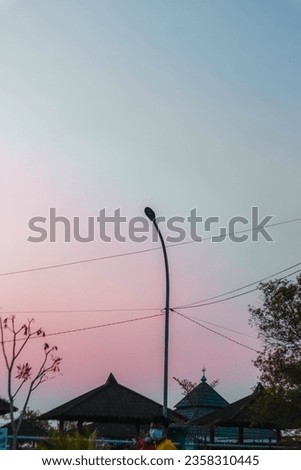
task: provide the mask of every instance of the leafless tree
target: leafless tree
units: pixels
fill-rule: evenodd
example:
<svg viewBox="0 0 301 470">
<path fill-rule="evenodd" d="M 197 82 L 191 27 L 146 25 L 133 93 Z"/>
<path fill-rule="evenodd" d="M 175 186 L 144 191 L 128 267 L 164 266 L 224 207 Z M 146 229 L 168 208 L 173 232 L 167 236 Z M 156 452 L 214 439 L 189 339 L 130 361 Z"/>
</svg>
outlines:
<svg viewBox="0 0 301 470">
<path fill-rule="evenodd" d="M 30 340 L 45 337 L 45 332 L 40 328 L 34 328 L 35 319 L 29 319 L 19 327 L 17 324 L 15 315 L 13 315 L 2 319 L 0 316 L 0 341 L 2 353 L 7 372 L 7 388 L 10 407 L 10 416 L 13 435 L 12 449 L 16 449 L 17 445 L 17 437 L 32 393 L 44 382 L 54 377 L 56 373 L 60 372 L 60 365 L 63 358 L 56 356 L 57 346 L 51 346 L 45 342 L 43 346 L 41 364 L 34 370 L 29 362 L 18 362 L 22 359 L 20 357 L 29 344 Z M 26 390 L 24 402 L 17 420 L 14 419 L 15 401 L 21 389 Z"/>
</svg>

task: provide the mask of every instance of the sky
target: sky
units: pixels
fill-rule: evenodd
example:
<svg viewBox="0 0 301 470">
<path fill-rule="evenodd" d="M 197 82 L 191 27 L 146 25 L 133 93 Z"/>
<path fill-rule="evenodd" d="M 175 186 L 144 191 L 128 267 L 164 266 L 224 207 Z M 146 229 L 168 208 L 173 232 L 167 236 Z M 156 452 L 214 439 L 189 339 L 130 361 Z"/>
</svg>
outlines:
<svg viewBox="0 0 301 470">
<path fill-rule="evenodd" d="M 274 224 L 300 218 L 299 196 L 301 167 L 300 158 L 300 78 L 301 2 L 297 0 L 180 0 L 109 0 L 22 0 L 1 0 L 0 5 L 0 189 L 1 195 L 0 304 L 3 317 L 14 311 L 20 324 L 31 317 L 50 335 L 47 342 L 57 346 L 63 361 L 60 375 L 37 388 L 29 406 L 44 412 L 104 383 L 111 371 L 120 383 L 162 403 L 163 369 L 164 316 L 128 321 L 160 314 L 165 305 L 165 277 L 162 251 L 159 243 L 148 239 L 142 242 L 112 240 L 106 243 L 95 233 L 94 241 L 79 243 L 72 234 L 70 242 L 65 241 L 61 223 L 54 243 L 49 238 L 50 208 L 71 221 L 79 216 L 81 235 L 87 233 L 88 217 L 96 218 L 103 208 L 110 217 L 118 208 L 126 219 L 122 229 L 127 235 L 130 218 L 144 215 L 144 207 L 151 206 L 158 216 L 186 218 L 183 228 L 189 229 L 187 218 L 194 208 L 202 218 L 219 217 L 211 232 L 204 232 L 204 225 L 199 225 L 199 234 L 207 238 L 218 234 L 218 227 L 228 227 L 229 220 L 236 216 L 247 218 L 249 225 L 238 224 L 235 229 L 251 228 L 251 207 L 259 207 L 259 220 L 270 215 Z M 249 394 L 258 381 L 259 372 L 252 364 L 260 347 L 256 332 L 249 324 L 248 305 L 260 305 L 260 295 L 258 291 L 220 303 L 178 311 L 191 319 L 186 319 L 171 311 L 170 318 L 169 377 L 169 407 L 181 400 L 181 391 L 173 376 L 199 382 L 205 365 L 208 382 L 219 379 L 218 392 L 230 402 Z M 214 244 L 210 239 L 184 244 L 174 244 L 168 248 L 171 284 L 171 307 L 177 307 L 219 295 L 269 276 L 299 262 L 301 223 L 297 221 L 268 228 L 272 242 L 261 236 L 238 243 L 228 239 Z M 31 242 L 27 238 L 38 235 L 30 230 L 29 221 L 35 217 L 45 217 L 48 237 L 42 242 Z M 33 340 L 23 357 L 37 367 L 42 343 Z M 107 259 L 42 270 L 36 268 L 103 257 Z M 3 360 L 1 374 L 0 395 L 6 396 Z M 169 231 L 165 222 L 159 225 L 165 238 Z M 114 256 L 143 250 L 128 256 Z M 185 241 L 192 241 L 188 232 Z"/>
</svg>

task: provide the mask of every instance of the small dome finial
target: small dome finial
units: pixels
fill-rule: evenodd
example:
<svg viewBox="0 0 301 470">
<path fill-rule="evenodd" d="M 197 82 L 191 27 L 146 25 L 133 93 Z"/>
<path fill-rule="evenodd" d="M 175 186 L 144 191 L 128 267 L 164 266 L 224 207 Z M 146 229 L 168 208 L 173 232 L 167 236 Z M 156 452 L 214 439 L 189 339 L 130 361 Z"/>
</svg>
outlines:
<svg viewBox="0 0 301 470">
<path fill-rule="evenodd" d="M 203 374 L 203 375 L 201 379 L 201 382 L 204 383 L 208 380 L 207 379 L 205 375 L 206 369 L 204 365 L 202 370 Z"/>
</svg>

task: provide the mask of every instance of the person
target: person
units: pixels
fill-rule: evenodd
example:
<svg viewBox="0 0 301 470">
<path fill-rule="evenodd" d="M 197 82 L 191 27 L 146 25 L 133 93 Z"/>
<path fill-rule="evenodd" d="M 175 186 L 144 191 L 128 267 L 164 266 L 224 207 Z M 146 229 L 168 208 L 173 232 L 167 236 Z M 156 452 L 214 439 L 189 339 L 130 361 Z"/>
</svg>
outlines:
<svg viewBox="0 0 301 470">
<path fill-rule="evenodd" d="M 169 420 L 165 417 L 160 415 L 152 418 L 150 428 L 149 434 L 151 438 L 156 445 L 156 450 L 177 450 L 177 449 L 173 442 L 169 439 L 167 439 L 167 433 L 169 424 Z"/>
<path fill-rule="evenodd" d="M 141 450 L 156 450 L 156 445 L 148 433 L 147 435 L 138 440 L 138 449 Z"/>
</svg>

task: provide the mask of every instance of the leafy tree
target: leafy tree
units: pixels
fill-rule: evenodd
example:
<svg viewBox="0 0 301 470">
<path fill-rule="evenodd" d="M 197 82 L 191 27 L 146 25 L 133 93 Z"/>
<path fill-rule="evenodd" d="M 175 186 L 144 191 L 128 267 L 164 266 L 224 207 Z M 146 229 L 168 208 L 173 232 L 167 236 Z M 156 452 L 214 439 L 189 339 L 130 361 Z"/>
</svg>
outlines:
<svg viewBox="0 0 301 470">
<path fill-rule="evenodd" d="M 45 420 L 40 420 L 39 417 L 41 414 L 39 410 L 36 411 L 31 409 L 28 406 L 25 411 L 23 413 L 23 419 L 40 428 L 47 432 L 53 431 L 53 427 L 49 424 L 49 422 Z"/>
<path fill-rule="evenodd" d="M 17 326 L 16 317 L 13 315 L 2 319 L 0 316 L 0 344 L 3 357 L 7 372 L 7 384 L 8 396 L 10 407 L 10 414 L 13 436 L 12 448 L 16 449 L 18 434 L 27 409 L 30 398 L 34 390 L 38 388 L 41 384 L 54 376 L 54 374 L 59 372 L 62 359 L 56 355 L 57 347 L 44 343 L 41 362 L 39 366 L 35 369 L 26 361 L 20 363 L 21 356 L 32 339 L 45 337 L 45 332 L 40 328 L 34 328 L 34 319 L 29 320 L 20 326 Z M 14 419 L 14 404 L 17 396 L 21 389 L 26 390 L 25 395 L 25 399 L 19 416 L 17 420 Z"/>
<path fill-rule="evenodd" d="M 301 274 L 294 282 L 283 279 L 260 284 L 259 288 L 262 293 L 262 299 L 260 307 L 248 306 L 251 315 L 250 324 L 258 329 L 258 336 L 262 342 L 263 348 L 254 363 L 260 372 L 260 379 L 266 388 L 266 392 L 256 407 L 257 419 L 261 413 L 261 420 L 276 418 L 282 429 L 294 427 L 301 427 Z"/>
</svg>

